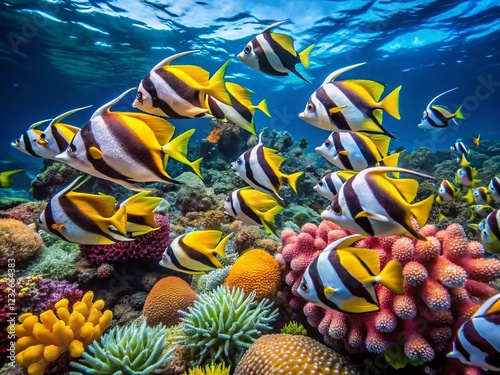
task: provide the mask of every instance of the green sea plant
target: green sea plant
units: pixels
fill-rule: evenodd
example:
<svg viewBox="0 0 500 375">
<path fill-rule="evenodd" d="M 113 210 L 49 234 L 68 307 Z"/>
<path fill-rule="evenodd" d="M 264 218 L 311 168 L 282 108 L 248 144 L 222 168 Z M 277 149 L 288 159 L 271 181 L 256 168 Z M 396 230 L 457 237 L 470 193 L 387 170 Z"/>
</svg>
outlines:
<svg viewBox="0 0 500 375">
<path fill-rule="evenodd" d="M 186 374 L 186 372 L 182 375 L 229 375 L 231 367 L 230 366 L 226 367 L 225 364 L 221 363 L 217 364 L 217 365 L 213 363 L 209 365 L 207 365 L 203 368 L 204 367 L 198 367 L 191 369 L 190 368 Z"/>
<path fill-rule="evenodd" d="M 181 316 L 180 321 L 184 324 L 176 343 L 187 346 L 191 351 L 191 356 L 195 366 L 217 362 L 223 362 L 230 365 L 235 365 L 250 346 L 263 332 L 271 330 L 270 323 L 275 320 L 278 314 L 277 309 L 271 311 L 273 303 L 265 298 L 259 302 L 255 301 L 255 290 L 246 296 L 243 290 L 239 288 L 230 288 L 226 286 L 218 286 L 217 288 L 199 295 L 192 306 L 186 311 L 179 311 Z"/>
<path fill-rule="evenodd" d="M 75 263 L 80 254 L 79 245 L 62 241 L 57 241 L 56 243 L 44 249 L 40 257 L 27 268 L 24 273 L 26 276 L 31 275 L 44 275 L 44 277 L 54 280 L 62 280 L 67 279 L 75 275 Z"/>
<path fill-rule="evenodd" d="M 162 324 L 152 327 L 148 327 L 144 319 L 142 324 L 138 325 L 133 323 L 122 327 L 115 327 L 96 341 L 89 345 L 78 362 L 71 362 L 71 366 L 76 370 L 70 372 L 70 375 L 84 374 L 88 375 L 97 374 L 123 374 L 146 375 L 161 372 L 167 363 L 173 359 L 174 348 L 167 350 L 166 329 Z"/>
<path fill-rule="evenodd" d="M 302 324 L 292 320 L 285 324 L 281 330 L 280 333 L 284 334 L 301 335 L 306 335 L 307 331 Z"/>
</svg>

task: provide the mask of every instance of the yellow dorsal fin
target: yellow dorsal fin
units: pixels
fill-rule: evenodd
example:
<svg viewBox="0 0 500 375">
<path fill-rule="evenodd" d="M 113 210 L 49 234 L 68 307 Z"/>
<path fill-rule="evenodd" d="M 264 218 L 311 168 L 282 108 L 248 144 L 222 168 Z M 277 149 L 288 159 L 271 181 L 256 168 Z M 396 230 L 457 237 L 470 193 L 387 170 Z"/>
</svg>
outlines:
<svg viewBox="0 0 500 375">
<path fill-rule="evenodd" d="M 264 213 L 274 208 L 277 204 L 276 200 L 269 194 L 256 190 L 250 187 L 247 187 L 240 189 L 240 193 L 246 203 L 260 213 Z"/>
<path fill-rule="evenodd" d="M 379 82 L 371 80 L 367 80 L 357 79 L 356 80 L 352 80 L 346 81 L 353 85 L 356 85 L 366 91 L 374 101 L 378 102 L 380 99 L 385 88 L 385 85 Z M 345 80 L 344 83 L 346 82 Z"/>
<path fill-rule="evenodd" d="M 76 127 L 66 124 L 60 123 L 56 123 L 58 124 L 53 125 L 62 136 L 69 142 L 71 141 L 73 137 L 80 129 Z"/>
<path fill-rule="evenodd" d="M 272 33 L 270 34 L 273 40 L 277 42 L 280 46 L 292 55 L 297 57 L 297 53 L 295 50 L 293 46 L 293 39 L 289 36 L 285 34 L 277 33 Z"/>
<path fill-rule="evenodd" d="M 390 260 L 384 268 L 380 274 L 375 280 L 384 286 L 394 293 L 400 295 L 404 294 L 403 281 L 403 268 L 402 264 L 395 260 Z"/>
<path fill-rule="evenodd" d="M 93 146 L 92 145 L 89 149 L 89 152 L 92 157 L 94 160 L 98 160 L 103 158 L 103 154 L 97 147 Z"/>
<path fill-rule="evenodd" d="M 197 86 L 201 85 L 204 86 L 208 85 L 210 75 L 208 71 L 198 66 L 192 65 L 176 65 L 172 66 L 168 66 L 163 69 L 173 74 L 182 81 L 190 86 Z"/>
<path fill-rule="evenodd" d="M 374 250 L 361 248 L 348 247 L 348 248 L 337 250 L 338 256 L 342 265 L 349 273 L 363 284 L 366 285 L 374 282 L 376 277 L 380 272 L 380 262 L 378 253 Z"/>
<path fill-rule="evenodd" d="M 127 215 L 131 215 L 135 216 L 142 217 L 146 225 L 153 228 L 159 227 L 154 219 L 154 215 L 153 211 L 158 205 L 162 201 L 162 197 L 148 197 L 151 191 L 144 191 L 136 194 L 130 197 L 121 203 L 119 207 L 126 207 Z"/>
<path fill-rule="evenodd" d="M 264 155 L 266 159 L 267 160 L 271 163 L 277 167 L 279 167 L 286 159 L 283 157 L 277 154 L 278 151 L 274 149 L 266 147 L 263 147 Z"/>
<path fill-rule="evenodd" d="M 154 134 L 160 145 L 166 144 L 171 140 L 175 130 L 175 127 L 169 122 L 159 117 L 143 113 L 135 112 L 127 112 L 119 114 L 127 121 L 127 118 L 131 118 L 139 121 L 143 123 L 149 127 Z"/>
<path fill-rule="evenodd" d="M 394 185 L 408 203 L 412 202 L 415 198 L 417 193 L 418 186 L 418 182 L 414 179 L 410 178 L 399 179 L 393 178 L 388 178 L 388 181 Z"/>
<path fill-rule="evenodd" d="M 428 217 L 434 201 L 434 194 L 425 199 L 411 205 L 411 212 L 414 216 L 417 222 L 420 227 L 424 226 L 427 221 Z"/>
<path fill-rule="evenodd" d="M 217 246 L 222 235 L 222 231 L 212 230 L 201 230 L 199 231 L 191 232 L 185 235 L 182 241 L 187 245 L 208 256 L 214 251 Z"/>
<path fill-rule="evenodd" d="M 66 194 L 66 198 L 80 211 L 86 215 L 94 219 L 99 218 L 110 218 L 115 211 L 117 201 L 113 196 L 83 193 L 71 191 Z"/>
<path fill-rule="evenodd" d="M 253 105 L 251 102 L 251 93 L 249 90 L 242 86 L 238 84 L 230 82 L 227 82 L 226 85 L 228 92 L 239 102 L 245 107 L 248 108 L 252 107 Z"/>
</svg>

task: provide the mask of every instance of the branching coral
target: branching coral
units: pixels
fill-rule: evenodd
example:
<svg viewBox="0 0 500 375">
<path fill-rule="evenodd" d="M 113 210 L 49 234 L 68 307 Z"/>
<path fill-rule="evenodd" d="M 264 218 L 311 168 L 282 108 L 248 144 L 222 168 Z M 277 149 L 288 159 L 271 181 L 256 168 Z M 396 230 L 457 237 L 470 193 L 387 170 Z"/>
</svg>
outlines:
<svg viewBox="0 0 500 375">
<path fill-rule="evenodd" d="M 42 239 L 36 231 L 30 228 L 20 221 L 13 219 L 0 219 L 0 266 L 6 266 L 9 259 L 14 259 L 19 267 L 18 263 L 40 254 L 44 246 Z"/>
<path fill-rule="evenodd" d="M 220 363 L 216 365 L 216 364 L 211 363 L 213 364 L 207 365 L 203 368 L 201 367 L 197 367 L 193 369 L 189 369 L 188 372 L 183 374 L 184 375 L 229 375 L 231 367 L 227 367 L 223 364 Z"/>
<path fill-rule="evenodd" d="M 332 310 L 326 310 L 300 298 L 296 291 L 304 271 L 311 261 L 330 243 L 349 234 L 337 225 L 324 221 L 318 226 L 307 224 L 302 227 L 300 235 L 285 229 L 281 234 L 283 242 L 276 257 L 285 271 L 285 281 L 290 287 L 290 304 L 292 308 L 305 314 L 309 323 L 322 333 L 326 343 L 338 349 L 344 349 L 351 353 L 383 353 L 395 367 L 404 366 L 408 361 L 414 364 L 420 364 L 431 361 L 438 355 L 444 356 L 451 348 L 454 331 L 476 311 L 482 301 L 499 292 L 488 284 L 500 276 L 500 260 L 492 258 L 485 259 L 483 246 L 476 241 L 468 242 L 462 227 L 457 224 L 450 225 L 446 230 L 438 231 L 431 225 L 424 226 L 420 232 L 428 241 L 419 241 L 405 237 L 393 236 L 378 239 L 370 237 L 358 242 L 356 246 L 374 249 L 379 253 L 382 267 L 393 258 L 403 264 L 404 283 L 405 291 L 404 295 L 395 296 L 383 286 L 375 285 L 380 304 L 380 311 L 357 315 L 351 315 Z"/>
<path fill-rule="evenodd" d="M 78 362 L 71 362 L 71 366 L 76 370 L 69 374 L 99 374 L 103 375 L 108 374 L 130 374 L 145 375 L 159 372 L 166 364 L 172 360 L 174 349 L 166 350 L 166 331 L 164 325 L 158 325 L 154 327 L 149 327 L 144 320 L 141 325 L 131 324 L 124 327 L 115 327 L 101 337 L 100 342 L 96 341 L 87 348 Z"/>
<path fill-rule="evenodd" d="M 305 329 L 303 325 L 295 321 L 291 321 L 284 325 L 280 331 L 280 333 L 284 334 L 301 335 L 305 335 L 307 334 L 307 330 Z"/>
<path fill-rule="evenodd" d="M 27 312 L 19 317 L 20 324 L 15 325 L 17 340 L 15 347 L 17 362 L 28 369 L 29 375 L 42 375 L 50 364 L 56 361 L 59 356 L 67 351 L 75 358 L 81 356 L 85 347 L 101 336 L 103 332 L 110 324 L 112 317 L 112 312 L 108 310 L 101 312 L 104 306 L 104 301 L 100 300 L 93 302 L 93 292 L 87 292 L 82 299 L 74 304 L 71 312 L 68 306 L 69 300 L 63 299 L 55 304 L 56 314 L 50 309 L 37 316 Z"/>
<path fill-rule="evenodd" d="M 243 290 L 236 288 L 230 289 L 226 286 L 219 286 L 215 290 L 199 295 L 193 306 L 188 308 L 187 312 L 180 311 L 183 327 L 177 342 L 188 347 L 192 350 L 192 356 L 196 366 L 212 362 L 223 362 L 230 365 L 237 363 L 245 351 L 263 332 L 271 329 L 270 323 L 275 320 L 278 314 L 278 309 L 271 311 L 272 304 L 266 298 L 257 303 L 255 299 L 255 291 L 245 296 Z"/>
</svg>

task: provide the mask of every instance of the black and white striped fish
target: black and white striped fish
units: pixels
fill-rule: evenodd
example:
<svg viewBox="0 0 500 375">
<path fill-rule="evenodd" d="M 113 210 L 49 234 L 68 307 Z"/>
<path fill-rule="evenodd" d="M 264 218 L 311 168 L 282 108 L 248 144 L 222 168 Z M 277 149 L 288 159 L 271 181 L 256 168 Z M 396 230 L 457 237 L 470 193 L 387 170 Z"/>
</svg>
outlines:
<svg viewBox="0 0 500 375">
<path fill-rule="evenodd" d="M 250 187 L 245 187 L 227 194 L 225 202 L 225 213 L 249 225 L 263 225 L 268 232 L 273 234 L 276 232 L 275 221 L 275 216 L 284 210 L 284 207 L 279 204 L 271 195 L 254 189 Z"/>
<path fill-rule="evenodd" d="M 360 235 L 351 235 L 332 242 L 316 257 L 306 269 L 297 290 L 298 294 L 306 300 L 327 309 L 331 309 L 347 313 L 365 313 L 379 310 L 378 299 L 374 287 L 374 283 L 380 283 L 396 294 L 404 294 L 402 265 L 394 259 L 390 261 L 381 272 L 379 254 L 371 249 L 351 247 L 353 243 L 365 237 Z"/>
<path fill-rule="evenodd" d="M 310 97 L 303 112 L 299 114 L 299 118 L 315 126 L 325 130 L 344 132 L 362 132 L 368 134 L 380 134 L 396 138 L 382 126 L 382 119 L 384 111 L 396 119 L 400 119 L 399 110 L 399 94 L 401 86 L 397 87 L 383 99 L 380 99 L 385 88 L 384 84 L 370 80 L 354 80 L 334 81 L 338 76 L 344 72 L 364 64 L 360 63 L 336 70 L 329 75 L 322 84 Z"/>
<path fill-rule="evenodd" d="M 430 196 L 426 199 L 416 203 L 410 204 L 415 198 L 418 187 L 418 181 L 409 178 L 401 179 L 388 177 L 388 173 L 408 173 L 424 178 L 435 179 L 422 173 L 402 168 L 388 167 L 372 167 L 359 172 L 343 184 L 333 202 L 321 215 L 322 219 L 329 220 L 345 229 L 356 233 L 376 237 L 382 237 L 392 235 L 406 235 L 421 240 L 426 240 L 424 236 L 418 233 L 412 225 L 411 219 L 413 215 L 421 228 L 426 223 L 434 200 L 434 195 Z"/>
<path fill-rule="evenodd" d="M 31 125 L 28 130 L 24 132 L 21 136 L 12 142 L 11 141 L 11 146 L 24 153 L 32 156 L 39 157 L 47 157 L 44 155 L 52 155 L 50 154 L 45 154 L 46 148 L 38 144 L 38 141 L 43 131 L 39 129 L 42 125 L 46 123 L 51 121 L 51 119 L 45 119 L 37 122 Z"/>
<path fill-rule="evenodd" d="M 476 312 L 466 321 L 460 326 L 454 340 L 453 349 L 447 356 L 451 358 L 457 358 L 463 363 L 494 372 L 500 372 L 500 294 L 496 294 L 483 303 Z"/>
<path fill-rule="evenodd" d="M 333 201 L 337 195 L 340 188 L 347 180 L 357 173 L 353 171 L 337 171 L 328 174 L 322 177 L 320 181 L 314 186 L 314 190 L 316 191 L 328 200 Z"/>
<path fill-rule="evenodd" d="M 288 21 L 289 19 L 277 22 L 267 27 L 263 32 L 252 39 L 238 56 L 238 59 L 248 66 L 254 69 L 271 75 L 280 76 L 285 76 L 292 72 L 305 81 L 310 82 L 305 78 L 296 70 L 295 65 L 300 63 L 309 69 L 309 55 L 314 45 L 314 43 L 300 53 L 296 51 L 293 45 L 293 39 L 288 35 L 269 32 L 274 28 Z"/>
<path fill-rule="evenodd" d="M 176 54 L 161 61 L 151 70 L 141 82 L 137 91 L 133 106 L 145 112 L 163 117 L 178 118 L 212 117 L 207 101 L 209 95 L 227 105 L 231 105 L 231 101 L 225 86 L 224 76 L 227 67 L 231 60 L 229 60 L 209 79 L 209 72 L 199 66 L 191 65 L 170 65 L 175 59 L 198 51 L 194 50 Z"/>
<path fill-rule="evenodd" d="M 223 267 L 217 257 L 217 255 L 223 258 L 226 258 L 225 250 L 226 244 L 230 236 L 229 234 L 221 240 L 222 232 L 215 230 L 201 230 L 199 231 L 189 232 L 175 238 L 172 242 L 166 249 L 159 264 L 164 267 L 188 274 L 203 274 L 210 270 Z"/>
<path fill-rule="evenodd" d="M 470 152 L 470 150 L 467 146 L 461 139 L 457 139 L 455 143 L 451 146 L 450 145 L 450 149 L 457 157 L 457 162 L 460 162 L 461 158 L 462 154 L 463 155 L 467 156 Z"/>
<path fill-rule="evenodd" d="M 343 170 L 349 170 L 360 171 L 369 167 L 382 165 L 389 166 L 397 166 L 399 157 L 398 153 L 387 156 L 390 138 L 384 135 L 373 136 L 373 139 L 360 133 L 344 132 L 332 132 L 322 145 L 315 148 L 316 151 L 332 164 Z"/>
<path fill-rule="evenodd" d="M 480 238 L 483 245 L 486 251 L 490 253 L 496 254 L 500 254 L 500 210 L 495 210 L 489 214 L 484 221 L 482 228 L 480 228 Z"/>
<path fill-rule="evenodd" d="M 285 159 L 277 154 L 277 150 L 264 147 L 262 140 L 262 133 L 259 133 L 259 143 L 249 150 L 243 153 L 236 161 L 231 164 L 233 171 L 251 186 L 258 190 L 272 195 L 278 198 L 281 205 L 283 201 L 279 194 L 279 190 L 283 185 L 286 181 L 294 191 L 297 192 L 296 185 L 297 180 L 305 172 L 298 172 L 288 175 L 284 174 L 278 169 Z"/>
<path fill-rule="evenodd" d="M 496 203 L 500 203 L 500 178 L 496 176 L 492 178 L 492 179 L 488 185 L 488 190 L 491 197 Z"/>
<path fill-rule="evenodd" d="M 56 194 L 50 201 L 39 217 L 37 225 L 46 232 L 57 236 L 65 241 L 87 245 L 99 245 L 112 244 L 119 241 L 129 241 L 134 240 L 126 235 L 127 229 L 127 214 L 124 206 L 115 211 L 117 202 L 115 198 L 109 195 L 81 193 L 73 191 L 83 183 L 85 177 L 79 177 Z"/>
<path fill-rule="evenodd" d="M 454 113 L 450 113 L 446 107 L 438 105 L 433 105 L 433 102 L 445 94 L 453 91 L 458 88 L 454 88 L 444 92 L 433 98 L 426 108 L 423 113 L 421 123 L 417 126 L 422 129 L 431 129 L 442 128 L 447 127 L 450 120 L 456 122 L 455 119 L 465 120 L 465 119 L 461 111 L 463 105 L 460 106 Z"/>
</svg>

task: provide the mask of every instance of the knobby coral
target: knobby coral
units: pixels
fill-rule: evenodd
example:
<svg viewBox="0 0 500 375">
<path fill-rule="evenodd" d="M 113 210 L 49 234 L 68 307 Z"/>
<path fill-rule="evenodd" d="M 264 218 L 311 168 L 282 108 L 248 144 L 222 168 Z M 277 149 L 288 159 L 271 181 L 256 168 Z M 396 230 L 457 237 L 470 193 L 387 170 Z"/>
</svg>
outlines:
<svg viewBox="0 0 500 375">
<path fill-rule="evenodd" d="M 27 368 L 30 375 L 42 375 L 50 364 L 56 361 L 61 354 L 68 351 L 72 357 L 81 357 L 85 347 L 101 336 L 103 332 L 110 324 L 112 317 L 112 312 L 108 310 L 101 312 L 104 306 L 104 301 L 100 300 L 93 302 L 93 292 L 87 292 L 82 299 L 74 304 L 71 312 L 68 306 L 69 300 L 63 299 L 55 304 L 56 314 L 50 309 L 37 316 L 27 312 L 19 317 L 20 324 L 15 325 L 17 340 L 15 347 L 16 351 L 16 362 Z"/>
<path fill-rule="evenodd" d="M 462 227 L 457 224 L 449 225 L 446 230 L 438 231 L 431 225 L 424 226 L 420 232 L 428 241 L 418 241 L 407 237 L 393 236 L 376 239 L 370 237 L 358 242 L 356 246 L 373 249 L 379 253 L 382 267 L 393 258 L 403 264 L 405 294 L 397 296 L 381 285 L 375 286 L 380 305 L 380 311 L 366 314 L 346 314 L 333 310 L 327 310 L 303 300 L 296 291 L 306 267 L 329 243 L 350 234 L 335 224 L 324 221 L 319 226 L 307 224 L 302 227 L 300 235 L 285 229 L 281 234 L 283 242 L 276 257 L 285 271 L 285 281 L 290 287 L 290 304 L 292 308 L 305 314 L 309 323 L 323 335 L 326 343 L 334 348 L 352 353 L 383 353 L 393 366 L 402 368 L 408 361 L 414 364 L 420 364 L 434 360 L 437 353 L 443 357 L 451 348 L 454 331 L 477 310 L 481 302 L 499 292 L 487 283 L 500 276 L 500 261 L 492 258 L 485 259 L 483 246 L 477 241 L 468 242 Z"/>
<path fill-rule="evenodd" d="M 185 310 L 194 303 L 196 296 L 195 292 L 191 288 L 189 284 L 179 277 L 169 276 L 158 281 L 151 290 L 145 301 L 143 309 L 143 314 L 146 318 L 148 325 L 155 326 L 162 323 L 168 327 L 175 325 L 179 322 L 179 310 Z"/>
<path fill-rule="evenodd" d="M 243 289 L 247 292 L 255 291 L 255 297 L 258 301 L 264 298 L 274 300 L 280 285 L 281 275 L 279 264 L 270 254 L 260 249 L 254 249 L 246 252 L 238 258 L 231 268 L 224 284 L 230 287 L 235 287 Z"/>
<path fill-rule="evenodd" d="M 338 354 L 329 348 L 315 340 L 307 336 L 283 334 L 269 334 L 261 337 L 256 340 L 242 358 L 235 371 L 234 375 L 239 375 L 298 374 L 321 375 L 354 375 L 358 373 L 354 367 L 349 364 Z"/>
<path fill-rule="evenodd" d="M 43 241 L 39 234 L 34 230 L 30 228 L 21 221 L 13 219 L 0 219 L 0 266 L 5 266 L 9 260 L 15 260 L 16 263 L 24 261 L 32 257 L 39 255 L 44 247 Z"/>
<path fill-rule="evenodd" d="M 212 362 L 223 362 L 230 365 L 237 363 L 245 351 L 263 332 L 271 329 L 270 323 L 275 320 L 278 314 L 278 309 L 271 311 L 272 303 L 266 299 L 256 302 L 254 291 L 246 295 L 242 289 L 236 288 L 231 289 L 226 286 L 220 286 L 213 290 L 199 295 L 193 306 L 188 308 L 187 312 L 180 311 L 183 327 L 176 343 L 189 347 L 192 351 L 193 360 L 197 366 Z"/>
<path fill-rule="evenodd" d="M 154 327 L 148 327 L 144 319 L 141 325 L 132 324 L 122 327 L 115 327 L 102 336 L 100 340 L 89 345 L 78 362 L 71 362 L 71 366 L 76 370 L 69 374 L 102 374 L 130 374 L 145 375 L 155 373 L 162 369 L 173 357 L 174 347 L 167 351 L 166 328 L 161 324 Z"/>
</svg>

